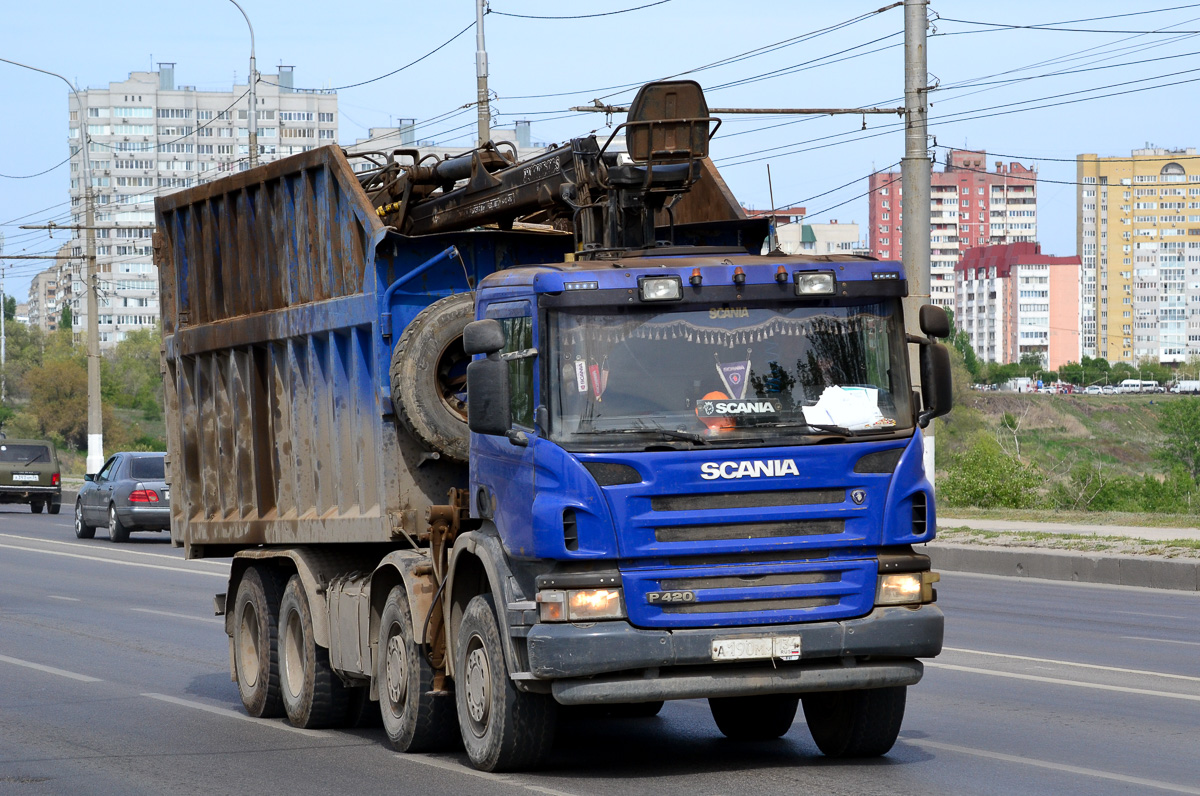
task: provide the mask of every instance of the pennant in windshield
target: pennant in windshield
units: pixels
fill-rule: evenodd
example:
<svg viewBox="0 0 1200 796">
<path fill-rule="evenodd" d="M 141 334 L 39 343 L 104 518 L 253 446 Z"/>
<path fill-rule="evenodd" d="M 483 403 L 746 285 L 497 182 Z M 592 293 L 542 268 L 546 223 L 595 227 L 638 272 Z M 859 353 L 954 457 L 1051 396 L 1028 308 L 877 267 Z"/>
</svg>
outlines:
<svg viewBox="0 0 1200 796">
<path fill-rule="evenodd" d="M 750 365 L 749 361 L 730 363 L 722 363 L 718 361 L 716 366 L 719 374 L 731 398 L 735 400 L 742 400 L 745 396 L 748 373 Z"/>
</svg>

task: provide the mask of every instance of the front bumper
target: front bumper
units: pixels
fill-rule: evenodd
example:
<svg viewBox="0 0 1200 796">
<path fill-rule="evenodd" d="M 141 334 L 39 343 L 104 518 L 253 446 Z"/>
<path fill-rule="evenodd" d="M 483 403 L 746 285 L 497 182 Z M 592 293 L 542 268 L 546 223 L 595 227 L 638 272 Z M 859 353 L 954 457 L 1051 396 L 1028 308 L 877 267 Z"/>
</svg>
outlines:
<svg viewBox="0 0 1200 796">
<path fill-rule="evenodd" d="M 116 512 L 118 517 L 123 524 L 131 528 L 146 530 L 165 530 L 169 528 L 170 518 L 170 509 L 168 505 L 161 507 L 117 507 Z"/>
<path fill-rule="evenodd" d="M 530 672 L 536 680 L 550 681 L 555 698 L 566 705 L 610 701 L 621 702 L 829 690 L 845 690 L 914 684 L 920 680 L 924 667 L 916 658 L 937 656 L 942 647 L 945 614 L 934 604 L 917 607 L 878 607 L 862 618 L 838 621 L 749 627 L 667 630 L 635 628 L 627 622 L 599 622 L 589 625 L 541 623 L 532 627 L 526 639 Z M 711 656 L 714 639 L 762 636 L 801 636 L 800 660 L 713 664 Z"/>
</svg>

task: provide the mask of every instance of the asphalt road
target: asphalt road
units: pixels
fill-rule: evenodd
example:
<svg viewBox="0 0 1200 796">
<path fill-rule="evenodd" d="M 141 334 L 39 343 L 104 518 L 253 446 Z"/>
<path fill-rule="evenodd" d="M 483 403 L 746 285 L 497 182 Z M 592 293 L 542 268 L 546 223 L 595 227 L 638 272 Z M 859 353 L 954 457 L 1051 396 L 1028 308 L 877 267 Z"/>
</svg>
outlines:
<svg viewBox="0 0 1200 796">
<path fill-rule="evenodd" d="M 902 737 L 888 757 L 870 762 L 833 762 L 820 757 L 800 718 L 784 740 L 740 745 L 721 738 L 703 701 L 670 702 L 657 719 L 566 722 L 546 771 L 495 776 L 472 771 L 461 754 L 398 756 L 377 730 L 307 731 L 245 716 L 228 673 L 228 644 L 220 620 L 211 615 L 212 594 L 223 590 L 224 562 L 186 562 L 161 534 L 135 534 L 127 545 L 113 546 L 99 530 L 96 540 L 75 540 L 67 508 L 56 518 L 0 506 L 0 794 L 316 793 L 529 794 L 854 794 L 1077 794 L 1200 793 L 1200 594 L 947 573 L 938 590 L 948 618 L 946 652 L 928 665 L 925 681 L 911 689 Z"/>
</svg>

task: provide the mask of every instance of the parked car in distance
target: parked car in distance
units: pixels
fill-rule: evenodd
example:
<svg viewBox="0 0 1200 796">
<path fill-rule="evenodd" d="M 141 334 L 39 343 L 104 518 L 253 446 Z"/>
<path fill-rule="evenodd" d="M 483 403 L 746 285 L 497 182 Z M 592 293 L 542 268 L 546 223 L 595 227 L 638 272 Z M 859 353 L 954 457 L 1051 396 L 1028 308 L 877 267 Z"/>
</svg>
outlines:
<svg viewBox="0 0 1200 796">
<path fill-rule="evenodd" d="M 1112 385 L 1105 385 L 1102 389 L 1103 394 L 1108 395 L 1115 394 L 1116 390 Z"/>
<path fill-rule="evenodd" d="M 1084 389 L 1084 394 L 1089 395 L 1099 395 L 1103 394 L 1103 390 L 1101 386 L 1097 385 L 1089 385 Z"/>
<path fill-rule="evenodd" d="M 169 489 L 165 481 L 165 454 L 161 452 L 120 452 L 112 455 L 98 473 L 86 475 L 84 484 L 78 493 L 75 509 L 75 533 L 78 538 L 93 538 L 97 527 L 107 527 L 110 540 L 115 543 L 127 541 L 132 531 L 161 531 L 169 529 L 170 505 Z"/>
<path fill-rule="evenodd" d="M 51 442 L 43 440 L 11 439 L 0 437 L 0 503 L 28 504 L 33 513 L 41 513 L 45 507 L 52 514 L 58 514 L 61 507 L 61 472 L 55 446 Z"/>
</svg>

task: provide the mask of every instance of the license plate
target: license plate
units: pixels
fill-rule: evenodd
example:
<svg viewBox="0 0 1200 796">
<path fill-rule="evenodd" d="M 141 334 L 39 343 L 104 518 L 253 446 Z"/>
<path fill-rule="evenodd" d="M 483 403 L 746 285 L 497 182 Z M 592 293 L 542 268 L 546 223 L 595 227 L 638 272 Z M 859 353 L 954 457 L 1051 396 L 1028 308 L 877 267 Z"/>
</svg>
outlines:
<svg viewBox="0 0 1200 796">
<path fill-rule="evenodd" d="M 779 658 L 786 660 L 794 660 L 800 656 L 801 640 L 800 636 L 783 636 L 779 637 L 769 637 L 726 639 L 717 639 L 712 642 L 711 656 L 713 661 L 745 660 Z"/>
<path fill-rule="evenodd" d="M 39 475 L 35 473 L 14 473 L 12 476 L 13 481 L 31 482 L 35 482 L 39 481 Z"/>
<path fill-rule="evenodd" d="M 164 500 L 165 502 L 169 502 L 170 498 L 170 491 L 171 490 L 168 489 L 164 490 Z"/>
</svg>

